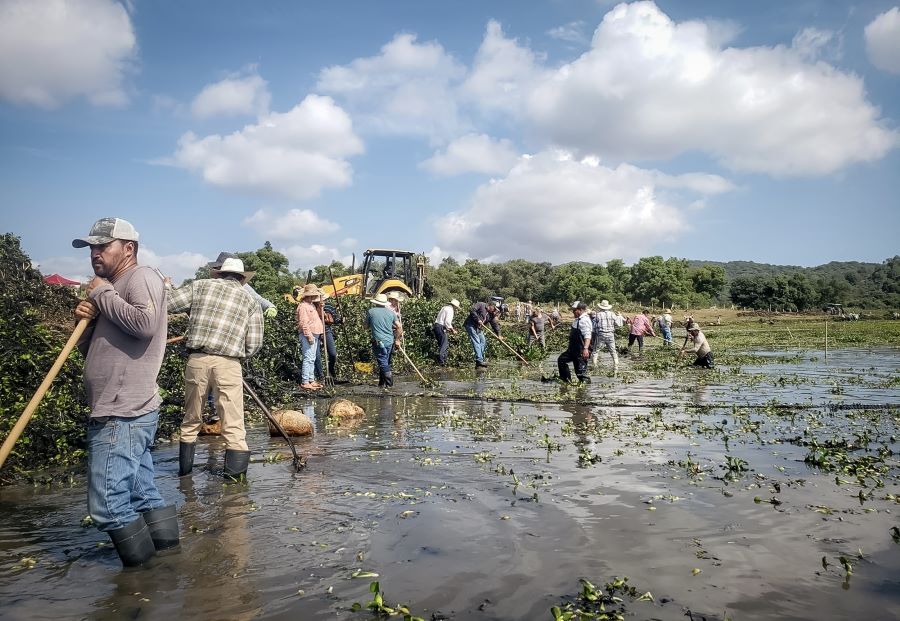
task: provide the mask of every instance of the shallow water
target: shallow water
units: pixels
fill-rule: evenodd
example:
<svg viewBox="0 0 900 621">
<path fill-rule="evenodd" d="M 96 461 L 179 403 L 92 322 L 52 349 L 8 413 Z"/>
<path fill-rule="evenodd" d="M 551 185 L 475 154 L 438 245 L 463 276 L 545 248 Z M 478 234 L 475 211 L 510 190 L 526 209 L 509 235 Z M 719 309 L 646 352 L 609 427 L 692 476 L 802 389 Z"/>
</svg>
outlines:
<svg viewBox="0 0 900 621">
<path fill-rule="evenodd" d="M 79 525 L 86 512 L 82 478 L 66 486 L 0 488 L 0 615 L 5 619 L 173 619 L 189 615 L 195 619 L 373 619 L 371 612 L 350 612 L 352 602 L 368 603 L 370 578 L 352 578 L 357 570 L 376 572 L 387 601 L 408 603 L 414 615 L 458 619 L 550 619 L 550 607 L 574 598 L 582 576 L 599 586 L 617 576 L 627 576 L 640 593 L 651 591 L 655 602 L 625 602 L 633 618 L 698 619 L 900 618 L 900 549 L 889 530 L 899 524 L 897 438 L 900 421 L 897 389 L 873 387 L 898 371 L 899 355 L 889 348 L 856 356 L 830 353 L 827 369 L 815 358 L 742 367 L 743 373 L 766 376 L 751 383 L 721 373 L 712 378 L 633 375 L 627 383 L 599 376 L 580 396 L 595 403 L 524 403 L 401 395 L 420 390 L 413 382 L 398 385 L 393 397 L 358 388 L 355 398 L 368 415 L 354 427 L 332 427 L 323 421 L 326 399 L 297 403 L 317 420 L 315 435 L 297 440 L 298 451 L 309 456 L 306 470 L 294 473 L 289 459 L 269 464 L 264 457 L 287 452 L 281 439 L 270 439 L 263 428 L 252 429 L 247 440 L 255 453 L 246 484 L 225 485 L 219 474 L 223 449 L 219 438 L 201 438 L 193 475 L 177 478 L 177 446 L 160 443 L 154 453 L 162 496 L 178 504 L 183 540 L 180 554 L 159 558 L 144 570 L 123 572 L 105 535 Z M 828 472 L 804 464 L 808 440 L 848 439 L 866 433 L 850 457 L 874 456 L 882 445 L 880 487 L 869 477 L 863 487 L 852 474 Z M 514 383 L 493 368 L 483 378 L 447 378 L 443 391 L 487 396 Z M 518 390 L 532 394 L 558 392 L 560 388 L 527 378 L 514 380 Z M 727 456 L 744 459 L 748 469 L 727 480 Z M 772 398 L 805 406 L 793 411 L 765 409 Z M 864 377 L 835 395 L 832 382 L 837 377 Z M 782 387 L 776 377 L 800 373 L 810 380 Z M 885 405 L 875 409 L 829 408 L 847 402 Z M 849 577 L 838 561 L 842 555 L 853 565 Z M 600 457 L 592 466 L 578 457 Z"/>
</svg>

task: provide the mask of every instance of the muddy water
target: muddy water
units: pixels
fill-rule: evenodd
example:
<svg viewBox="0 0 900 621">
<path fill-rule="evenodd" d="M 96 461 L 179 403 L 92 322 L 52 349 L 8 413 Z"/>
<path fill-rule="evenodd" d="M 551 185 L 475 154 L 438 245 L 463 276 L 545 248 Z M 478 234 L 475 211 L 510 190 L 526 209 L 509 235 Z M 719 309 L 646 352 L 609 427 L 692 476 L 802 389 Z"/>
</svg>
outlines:
<svg viewBox="0 0 900 621">
<path fill-rule="evenodd" d="M 282 442 L 255 428 L 248 439 L 254 453 L 247 484 L 225 485 L 219 475 L 223 448 L 217 438 L 201 438 L 194 474 L 178 480 L 176 446 L 160 444 L 154 452 L 162 495 L 177 502 L 183 535 L 181 554 L 157 559 L 145 570 L 123 572 L 105 536 L 79 524 L 86 511 L 82 478 L 66 486 L 0 489 L 0 617 L 7 619 L 174 619 L 366 619 L 371 613 L 350 611 L 353 602 L 368 603 L 370 578 L 352 578 L 357 571 L 376 572 L 387 601 L 407 603 L 421 617 L 464 619 L 551 619 L 550 608 L 577 596 L 580 576 L 600 585 L 617 576 L 627 576 L 640 593 L 651 591 L 655 602 L 625 602 L 634 618 L 741 619 L 900 618 L 900 549 L 889 530 L 900 523 L 898 445 L 890 440 L 900 435 L 897 390 L 876 387 L 897 372 L 897 354 L 886 349 L 846 376 L 863 378 L 834 394 L 834 370 L 813 371 L 817 361 L 761 364 L 745 374 L 767 374 L 770 379 L 748 382 L 719 373 L 710 381 L 669 377 L 596 378 L 585 394 L 598 403 L 520 404 L 498 401 L 376 394 L 362 389 L 355 397 L 368 411 L 355 427 L 332 427 L 322 420 L 327 401 L 297 403 L 318 420 L 315 436 L 297 440 L 298 450 L 309 455 L 307 470 L 294 474 L 288 460 L 270 464 L 265 458 L 286 453 Z M 802 438 L 850 438 L 865 431 L 866 448 L 847 452 L 853 459 L 881 452 L 881 488 L 870 478 L 862 487 L 855 476 L 808 467 Z M 508 380 L 499 369 L 480 379 L 448 378 L 441 389 L 469 396 L 503 390 L 558 392 L 558 387 L 527 378 Z M 815 404 L 789 412 L 753 408 L 774 398 Z M 828 409 L 829 403 L 887 403 L 880 409 Z M 778 384 L 777 376 L 805 374 L 814 378 L 795 385 Z M 727 475 L 726 457 L 743 459 L 748 470 Z M 397 386 L 396 393 L 421 391 L 410 383 Z M 838 560 L 843 555 L 853 567 L 849 576 Z M 738 412 L 725 402 L 749 403 Z M 885 391 L 880 402 L 869 391 Z M 714 405 L 698 413 L 694 404 Z"/>
</svg>

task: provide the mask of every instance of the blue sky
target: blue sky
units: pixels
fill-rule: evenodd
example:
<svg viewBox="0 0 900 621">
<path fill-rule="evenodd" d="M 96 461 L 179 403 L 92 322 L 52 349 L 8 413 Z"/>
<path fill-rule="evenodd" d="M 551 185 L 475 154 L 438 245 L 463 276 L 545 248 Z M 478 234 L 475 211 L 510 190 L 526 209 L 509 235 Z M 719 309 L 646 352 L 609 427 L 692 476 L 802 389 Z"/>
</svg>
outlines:
<svg viewBox="0 0 900 621">
<path fill-rule="evenodd" d="M 900 12 L 895 1 L 613 2 L 570 0 L 538 2 L 206 2 L 82 0 L 0 0 L 0 194 L 3 230 L 15 232 L 41 270 L 81 278 L 90 272 L 86 253 L 69 247 L 100 216 L 131 219 L 142 235 L 142 260 L 180 279 L 222 250 L 254 250 L 269 240 L 300 270 L 371 247 L 398 247 L 458 258 L 602 261 L 651 255 L 812 265 L 834 260 L 880 261 L 899 252 L 900 221 Z"/>
</svg>

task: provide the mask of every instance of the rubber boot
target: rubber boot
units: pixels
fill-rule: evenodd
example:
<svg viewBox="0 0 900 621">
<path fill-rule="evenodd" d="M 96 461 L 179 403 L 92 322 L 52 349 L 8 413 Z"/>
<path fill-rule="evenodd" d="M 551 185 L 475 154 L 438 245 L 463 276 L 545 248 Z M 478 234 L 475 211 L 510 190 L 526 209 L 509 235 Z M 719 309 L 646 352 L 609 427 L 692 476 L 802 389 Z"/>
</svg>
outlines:
<svg viewBox="0 0 900 621">
<path fill-rule="evenodd" d="M 237 480 L 246 474 L 250 457 L 250 451 L 246 450 L 226 449 L 225 454 L 225 461 L 223 475 L 227 478 Z"/>
<path fill-rule="evenodd" d="M 175 505 L 171 504 L 160 508 L 148 511 L 143 513 L 143 518 L 149 529 L 151 538 L 157 553 L 166 551 L 170 553 L 177 552 L 180 545 L 178 524 Z"/>
<path fill-rule="evenodd" d="M 385 373 L 384 374 L 384 386 L 385 388 L 389 388 L 393 387 L 393 379 L 392 374 L 391 372 L 387 372 Z"/>
<path fill-rule="evenodd" d="M 148 527 L 144 520 L 140 517 L 125 526 L 108 532 L 124 567 L 134 567 L 141 566 L 157 553 Z"/>
<path fill-rule="evenodd" d="M 184 476 L 191 473 L 195 454 L 196 443 L 179 442 L 179 477 Z"/>
</svg>

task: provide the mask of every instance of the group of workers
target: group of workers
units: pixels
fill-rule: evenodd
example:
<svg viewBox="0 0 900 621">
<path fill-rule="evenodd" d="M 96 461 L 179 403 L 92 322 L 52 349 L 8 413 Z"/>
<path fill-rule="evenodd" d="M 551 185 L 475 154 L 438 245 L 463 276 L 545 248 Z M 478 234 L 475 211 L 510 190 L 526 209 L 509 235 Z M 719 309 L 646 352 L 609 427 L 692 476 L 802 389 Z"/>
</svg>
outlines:
<svg viewBox="0 0 900 621">
<path fill-rule="evenodd" d="M 226 444 L 223 475 L 237 480 L 246 473 L 250 457 L 244 424 L 242 360 L 256 354 L 263 345 L 264 318 L 277 316 L 277 308 L 247 285 L 253 275 L 236 255 L 224 253 L 208 265 L 211 277 L 196 279 L 176 290 L 158 270 L 138 264 L 139 235 L 132 224 L 120 218 L 103 218 L 95 223 L 87 236 L 73 240 L 73 248 L 89 247 L 94 277 L 86 286 L 86 296 L 74 309 L 75 318 L 89 322 L 77 345 L 85 357 L 84 380 L 90 412 L 87 434 L 88 456 L 88 508 L 94 524 L 109 535 L 124 566 L 140 566 L 157 553 L 177 550 L 180 541 L 175 505 L 164 501 L 156 485 L 150 448 L 155 438 L 162 400 L 156 381 L 165 353 L 169 314 L 185 312 L 190 316 L 184 343 L 188 354 L 184 374 L 184 412 L 179 441 L 179 477 L 191 474 L 205 404 L 211 394 Z M 323 386 L 317 379 L 335 373 L 336 355 L 332 327 L 342 322 L 340 314 L 315 285 L 295 289 L 297 333 L 303 353 L 300 387 L 313 392 Z M 605 299 L 591 318 L 586 303 L 575 302 L 567 350 L 558 357 L 560 379 L 570 380 L 568 364 L 573 362 L 578 379 L 585 380 L 588 357 L 605 348 L 618 365 L 614 333 L 623 320 Z M 377 294 L 366 316 L 381 388 L 392 387 L 391 358 L 396 347 L 402 349 L 403 330 L 399 295 Z M 485 368 L 486 326 L 500 338 L 499 311 L 494 303 L 475 302 L 463 323 L 474 350 L 476 369 Z M 442 307 L 432 323 L 440 363 L 446 365 L 455 312 L 460 310 L 460 301 L 453 299 Z M 712 353 L 699 327 L 692 320 L 687 326 L 697 358 L 695 364 L 712 368 Z M 529 323 L 529 342 L 540 340 L 544 344 L 544 324 L 560 321 L 558 312 L 544 321 L 541 309 L 534 308 Z M 631 333 L 642 347 L 642 335 L 651 327 L 645 313 L 631 320 Z M 316 360 L 325 359 L 325 369 L 317 372 Z M 672 334 L 662 331 L 670 343 Z"/>
</svg>

